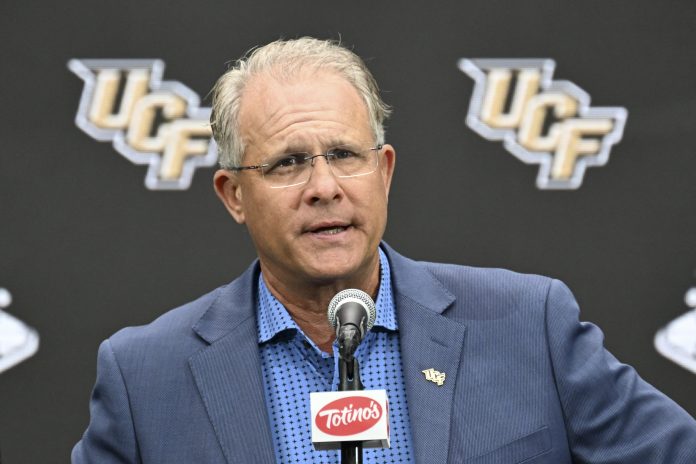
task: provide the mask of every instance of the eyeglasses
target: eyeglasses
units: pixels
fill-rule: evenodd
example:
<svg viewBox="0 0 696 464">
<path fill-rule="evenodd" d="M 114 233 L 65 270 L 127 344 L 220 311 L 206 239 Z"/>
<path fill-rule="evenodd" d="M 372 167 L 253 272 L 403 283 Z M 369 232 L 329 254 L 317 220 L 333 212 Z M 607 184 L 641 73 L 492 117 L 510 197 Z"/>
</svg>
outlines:
<svg viewBox="0 0 696 464">
<path fill-rule="evenodd" d="M 325 158 L 332 173 L 339 178 L 357 177 L 370 174 L 375 172 L 379 163 L 378 154 L 384 145 L 379 144 L 375 147 L 358 151 L 349 148 L 341 147 L 331 148 L 324 154 L 315 155 L 305 152 L 290 153 L 268 158 L 262 164 L 250 166 L 241 166 L 226 168 L 231 171 L 258 170 L 271 188 L 282 188 L 296 186 L 306 183 L 310 178 L 315 159 L 321 157 Z"/>
</svg>

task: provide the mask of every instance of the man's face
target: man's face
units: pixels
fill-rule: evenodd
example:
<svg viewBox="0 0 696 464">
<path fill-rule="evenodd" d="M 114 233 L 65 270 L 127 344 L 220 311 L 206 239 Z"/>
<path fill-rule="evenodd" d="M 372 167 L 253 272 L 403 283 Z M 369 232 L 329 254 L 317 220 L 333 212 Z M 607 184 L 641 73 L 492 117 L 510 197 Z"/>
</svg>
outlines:
<svg viewBox="0 0 696 464">
<path fill-rule="evenodd" d="M 324 158 L 315 158 L 310 180 L 302 185 L 284 188 L 271 188 L 264 180 L 260 172 L 254 170 L 235 173 L 221 170 L 215 174 L 215 189 L 236 221 L 247 225 L 265 273 L 287 284 L 326 284 L 361 281 L 378 267 L 377 248 L 386 226 L 388 193 L 395 161 L 395 153 L 391 145 L 385 145 L 379 153 L 379 166 L 373 174 L 339 179 L 330 170 Z M 246 148 L 243 165 L 258 165 L 271 156 L 291 152 L 325 153 L 328 148 L 346 146 L 367 149 L 375 145 L 365 103 L 351 84 L 336 74 L 329 72 L 308 72 L 289 80 L 277 80 L 267 75 L 257 76 L 250 81 L 242 98 L 240 112 L 240 129 Z"/>
</svg>

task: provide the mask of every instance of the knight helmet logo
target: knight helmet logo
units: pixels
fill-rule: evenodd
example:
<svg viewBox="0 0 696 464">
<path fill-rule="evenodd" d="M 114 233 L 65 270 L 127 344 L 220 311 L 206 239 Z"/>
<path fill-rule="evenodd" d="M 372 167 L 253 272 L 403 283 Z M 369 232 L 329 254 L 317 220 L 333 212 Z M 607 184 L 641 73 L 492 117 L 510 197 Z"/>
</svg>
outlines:
<svg viewBox="0 0 696 464">
<path fill-rule="evenodd" d="M 556 63 L 550 59 L 461 59 L 458 64 L 460 69 L 476 81 L 466 121 L 468 126 L 486 139 L 503 141 L 505 148 L 516 157 L 527 164 L 540 164 L 536 185 L 541 189 L 577 189 L 581 185 L 586 168 L 592 166 L 601 166 L 607 163 L 611 147 L 621 140 L 627 114 L 626 109 L 621 107 L 590 107 L 590 96 L 572 82 L 552 79 Z"/>
<path fill-rule="evenodd" d="M 196 167 L 213 166 L 217 160 L 217 151 L 209 124 L 211 108 L 201 107 L 198 95 L 182 83 L 175 81 L 163 81 L 164 62 L 154 59 L 117 60 L 97 59 L 89 60 L 73 59 L 68 62 L 68 68 L 85 82 L 76 118 L 77 126 L 97 141 L 110 141 L 119 153 L 135 164 L 149 165 L 145 181 L 146 188 L 157 190 L 183 190 L 189 187 Z"/>
</svg>

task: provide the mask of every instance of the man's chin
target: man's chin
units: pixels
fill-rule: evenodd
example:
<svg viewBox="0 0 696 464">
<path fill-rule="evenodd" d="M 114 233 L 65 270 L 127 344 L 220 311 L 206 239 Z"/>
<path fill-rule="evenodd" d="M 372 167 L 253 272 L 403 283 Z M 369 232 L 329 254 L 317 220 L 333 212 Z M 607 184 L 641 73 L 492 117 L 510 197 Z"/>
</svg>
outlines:
<svg viewBox="0 0 696 464">
<path fill-rule="evenodd" d="M 353 281 L 360 281 L 365 279 L 372 271 L 370 263 L 373 259 L 356 259 L 357 254 L 348 250 L 326 250 L 326 252 L 316 254 L 305 265 L 304 270 L 307 276 L 314 282 L 324 284 L 329 284 L 343 281 L 349 283 Z"/>
<path fill-rule="evenodd" d="M 356 276 L 360 274 L 357 266 L 343 265 L 337 265 L 331 262 L 318 264 L 315 266 L 311 266 L 305 269 L 306 275 L 308 279 L 319 284 L 328 284 L 341 281 L 349 281 L 355 279 Z"/>
</svg>

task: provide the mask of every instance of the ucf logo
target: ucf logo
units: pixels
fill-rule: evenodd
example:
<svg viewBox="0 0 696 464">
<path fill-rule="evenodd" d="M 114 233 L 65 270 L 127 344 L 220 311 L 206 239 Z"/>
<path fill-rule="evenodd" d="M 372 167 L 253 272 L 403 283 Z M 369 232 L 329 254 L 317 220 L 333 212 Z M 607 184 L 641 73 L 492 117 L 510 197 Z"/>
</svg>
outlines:
<svg viewBox="0 0 696 464">
<path fill-rule="evenodd" d="M 617 107 L 590 107 L 590 96 L 570 81 L 552 80 L 555 62 L 549 59 L 461 59 L 458 67 L 476 81 L 467 117 L 467 125 L 480 135 L 490 140 L 502 140 L 506 149 L 525 163 L 540 165 L 536 186 L 542 189 L 576 189 L 581 185 L 586 167 L 603 166 L 608 160 L 611 147 L 621 140 L 627 114 L 626 108 Z"/>
<path fill-rule="evenodd" d="M 212 166 L 217 160 L 216 148 L 209 125 L 210 108 L 200 108 L 199 95 L 178 81 L 162 81 L 164 63 L 160 60 L 87 60 L 73 59 L 68 62 L 68 68 L 85 82 L 76 119 L 77 126 L 98 141 L 111 141 L 115 149 L 133 163 L 150 165 L 144 182 L 149 189 L 188 189 L 194 172 L 197 166 Z"/>
</svg>

